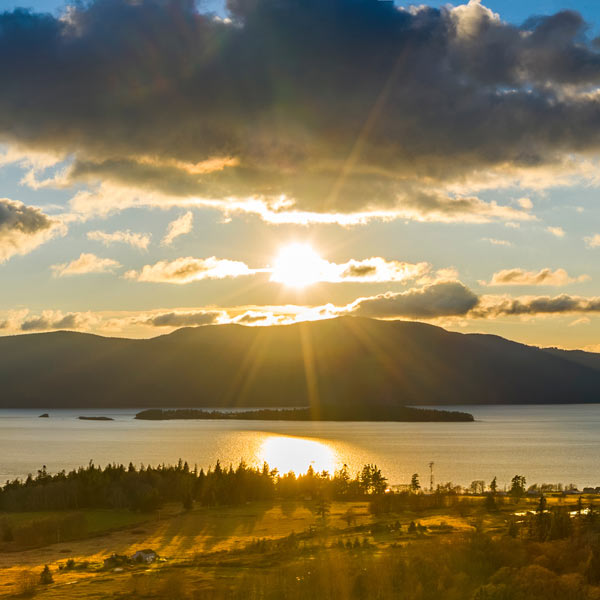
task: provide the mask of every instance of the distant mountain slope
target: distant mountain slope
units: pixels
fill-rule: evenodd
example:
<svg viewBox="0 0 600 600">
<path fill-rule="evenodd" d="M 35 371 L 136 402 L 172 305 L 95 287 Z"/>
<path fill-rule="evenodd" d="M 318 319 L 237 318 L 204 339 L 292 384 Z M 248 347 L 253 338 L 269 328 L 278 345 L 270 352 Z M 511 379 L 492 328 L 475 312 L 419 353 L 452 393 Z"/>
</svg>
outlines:
<svg viewBox="0 0 600 600">
<path fill-rule="evenodd" d="M 600 371 L 600 353 L 596 353 L 579 350 L 565 350 L 554 348 L 546 348 L 543 350 L 553 355 L 582 365 L 596 370 Z"/>
<path fill-rule="evenodd" d="M 372 405 L 413 405 L 600 402 L 600 371 L 556 353 L 519 344 L 495 336 L 453 333 L 424 323 L 392 322 L 346 317 L 337 319 L 274 327 L 251 327 L 223 325 L 181 329 L 164 336 L 146 340 L 107 338 L 72 332 L 43 333 L 0 338 L 0 407 L 142 407 L 305 406 L 309 404 L 364 410 L 366 417 Z"/>
</svg>

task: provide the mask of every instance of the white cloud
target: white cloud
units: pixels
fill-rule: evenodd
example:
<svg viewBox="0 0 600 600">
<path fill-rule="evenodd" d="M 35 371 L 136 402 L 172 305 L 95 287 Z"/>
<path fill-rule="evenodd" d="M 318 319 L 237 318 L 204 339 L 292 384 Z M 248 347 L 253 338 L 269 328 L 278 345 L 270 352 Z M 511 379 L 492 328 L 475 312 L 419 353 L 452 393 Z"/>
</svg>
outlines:
<svg viewBox="0 0 600 600">
<path fill-rule="evenodd" d="M 322 258 L 309 247 L 301 244 L 293 244 L 283 249 L 273 268 L 267 268 L 262 271 L 271 272 L 271 281 L 282 283 L 293 281 L 298 273 L 302 272 L 310 283 L 331 283 L 354 282 L 368 283 L 385 282 L 400 282 L 423 277 L 429 272 L 431 267 L 428 263 L 424 262 L 414 264 L 395 260 L 387 260 L 381 257 L 372 257 L 360 260 L 352 259 L 344 263 L 333 263 Z"/>
<path fill-rule="evenodd" d="M 509 241 L 500 239 L 492 238 L 482 238 L 482 241 L 484 241 L 488 242 L 493 245 L 500 246 L 508 247 L 512 247 L 513 244 Z"/>
<path fill-rule="evenodd" d="M 151 265 L 144 265 L 140 271 L 131 270 L 124 274 L 126 278 L 146 282 L 154 282 L 184 284 L 206 279 L 222 279 L 254 275 L 262 273 L 271 274 L 271 282 L 286 283 L 288 272 L 280 272 L 294 267 L 289 264 L 278 265 L 254 269 L 242 262 L 213 257 L 205 258 L 182 257 L 171 261 L 163 260 Z M 366 283 L 389 282 L 401 282 L 429 277 L 431 267 L 427 262 L 411 263 L 375 257 L 360 260 L 352 259 L 344 263 L 333 263 L 319 257 L 315 252 L 310 257 L 310 283 L 328 283 L 359 282 Z M 446 271 L 442 270 L 435 276 L 436 280 L 441 279 Z"/>
<path fill-rule="evenodd" d="M 178 237 L 187 234 L 192 231 L 193 223 L 193 215 L 191 211 L 189 211 L 170 223 L 169 222 L 167 232 L 162 241 L 162 245 L 170 245 Z"/>
<path fill-rule="evenodd" d="M 102 231 L 96 230 L 87 233 L 87 238 L 91 240 L 99 241 L 108 246 L 113 243 L 124 243 L 140 249 L 147 249 L 150 242 L 150 234 L 134 233 L 129 230 L 121 231 L 117 231 L 110 233 Z"/>
<path fill-rule="evenodd" d="M 549 268 L 544 268 L 537 271 L 527 271 L 521 268 L 514 268 L 512 269 L 505 269 L 494 273 L 489 283 L 481 282 L 483 285 L 494 286 L 560 286 L 572 283 L 586 281 L 590 279 L 588 275 L 581 275 L 577 277 L 570 277 L 566 270 L 560 268 L 553 271 Z"/>
<path fill-rule="evenodd" d="M 526 197 L 522 197 L 517 200 L 517 202 L 522 209 L 526 210 L 530 210 L 533 208 L 533 204 L 530 198 Z"/>
<path fill-rule="evenodd" d="M 104 273 L 113 271 L 116 268 L 122 266 L 117 261 L 107 258 L 102 258 L 90 253 L 82 253 L 78 258 L 68 263 L 56 264 L 51 267 L 56 277 L 87 274 L 94 273 Z"/>
<path fill-rule="evenodd" d="M 217 279 L 232 278 L 254 274 L 255 270 L 251 269 L 243 262 L 217 258 L 213 256 L 205 259 L 189 257 L 178 258 L 172 261 L 163 260 L 151 265 L 146 265 L 139 271 L 131 270 L 125 273 L 126 278 L 144 282 L 157 282 L 162 283 L 185 284 L 206 279 Z"/>
<path fill-rule="evenodd" d="M 554 227 L 555 226 L 547 226 L 546 231 L 559 238 L 563 238 L 566 234 L 563 228 L 558 226 Z"/>
<path fill-rule="evenodd" d="M 585 243 L 588 248 L 596 248 L 600 247 L 600 234 L 593 234 L 595 235 L 585 237 L 584 239 Z"/>
<path fill-rule="evenodd" d="M 480 0 L 469 0 L 466 4 L 462 4 L 449 9 L 451 18 L 455 22 L 457 34 L 459 38 L 468 40 L 476 37 L 480 34 L 482 29 L 488 27 L 490 23 L 495 23 L 500 24 L 500 16 L 481 4 Z"/>
<path fill-rule="evenodd" d="M 536 216 L 523 209 L 482 200 L 476 197 L 459 194 L 449 195 L 440 190 L 410 190 L 399 195 L 396 202 L 384 207 L 371 207 L 343 212 L 335 210 L 321 212 L 303 209 L 291 198 L 281 195 L 274 197 L 258 196 L 222 198 L 218 199 L 187 195 L 177 195 L 111 182 L 104 182 L 92 190 L 79 191 L 70 201 L 70 207 L 77 219 L 84 220 L 94 217 L 104 217 L 126 209 L 138 207 L 156 207 L 167 209 L 175 207 L 190 208 L 207 208 L 221 212 L 225 222 L 237 215 L 254 215 L 269 224 L 294 224 L 298 225 L 331 224 L 347 227 L 363 225 L 375 221 L 387 222 L 400 219 L 422 222 L 463 223 L 481 224 L 499 221 L 507 221 L 513 223 L 538 220 Z M 185 214 L 170 225 L 184 220 Z M 168 230 L 164 240 L 169 238 Z"/>
</svg>

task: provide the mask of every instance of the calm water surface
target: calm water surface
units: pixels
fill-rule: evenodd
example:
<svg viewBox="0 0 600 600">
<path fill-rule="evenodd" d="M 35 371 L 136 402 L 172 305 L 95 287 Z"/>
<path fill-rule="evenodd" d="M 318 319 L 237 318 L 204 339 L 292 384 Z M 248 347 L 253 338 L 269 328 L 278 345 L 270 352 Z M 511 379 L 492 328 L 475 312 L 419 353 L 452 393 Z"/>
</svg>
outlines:
<svg viewBox="0 0 600 600">
<path fill-rule="evenodd" d="M 180 458 L 206 468 L 220 459 L 222 464 L 237 463 L 242 459 L 252 465 L 261 465 L 264 460 L 281 471 L 305 471 L 311 463 L 315 469 L 332 471 L 346 462 L 353 473 L 366 463 L 377 463 L 392 484 L 409 482 L 412 472 L 420 473 L 423 484 L 429 480 L 428 462 L 434 461 L 435 483 L 450 481 L 465 485 L 476 479 L 491 480 L 495 475 L 502 486 L 516 473 L 525 475 L 529 483 L 558 482 L 600 486 L 600 405 L 562 405 L 558 406 L 477 406 L 452 408 L 471 412 L 477 420 L 473 423 L 383 423 L 236 421 L 134 421 L 135 410 L 48 410 L 50 419 L 37 418 L 44 410 L 0 410 L 0 481 L 25 476 L 44 465 L 52 472 L 87 464 L 91 460 L 102 466 L 110 462 L 144 464 L 174 463 Z M 78 415 L 111 416 L 115 421 L 101 422 L 77 420 Z"/>
</svg>

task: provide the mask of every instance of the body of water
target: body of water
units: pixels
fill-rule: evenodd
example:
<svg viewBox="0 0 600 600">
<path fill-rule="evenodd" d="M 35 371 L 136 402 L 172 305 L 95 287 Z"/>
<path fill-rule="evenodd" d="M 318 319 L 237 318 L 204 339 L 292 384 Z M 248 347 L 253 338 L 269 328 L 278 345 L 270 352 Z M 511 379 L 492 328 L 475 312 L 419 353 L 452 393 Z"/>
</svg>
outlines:
<svg viewBox="0 0 600 600">
<path fill-rule="evenodd" d="M 51 473 L 88 464 L 91 459 L 100 466 L 110 462 L 142 464 L 175 463 L 179 458 L 205 468 L 219 460 L 227 466 L 243 460 L 252 465 L 261 465 L 265 461 L 281 471 L 304 472 L 311 463 L 315 469 L 332 471 L 346 463 L 353 474 L 368 462 L 377 464 L 392 484 L 408 483 L 413 472 L 419 473 L 423 484 L 429 484 L 429 463 L 433 460 L 435 483 L 452 482 L 465 485 L 476 479 L 491 480 L 495 475 L 502 487 L 516 474 L 524 475 L 529 483 L 574 483 L 580 487 L 600 484 L 600 405 L 562 405 L 558 406 L 476 406 L 451 408 L 472 413 L 477 420 L 473 423 L 323 422 L 317 423 L 261 421 L 137 421 L 133 419 L 136 410 L 47 410 L 51 418 L 37 418 L 45 410 L 0 410 L 0 482 L 34 473 L 44 464 Z M 80 421 L 78 415 L 113 417 L 114 421 Z"/>
</svg>

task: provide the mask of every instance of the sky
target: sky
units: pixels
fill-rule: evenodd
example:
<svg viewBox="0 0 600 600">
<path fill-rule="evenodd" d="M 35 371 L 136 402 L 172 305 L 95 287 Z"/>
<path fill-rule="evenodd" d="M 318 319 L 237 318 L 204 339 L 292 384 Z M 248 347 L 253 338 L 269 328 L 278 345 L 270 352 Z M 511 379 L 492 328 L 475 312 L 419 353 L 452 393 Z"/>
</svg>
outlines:
<svg viewBox="0 0 600 600">
<path fill-rule="evenodd" d="M 255 326 L 347 315 L 424 321 L 456 331 L 493 333 L 529 344 L 600 351 L 600 206 L 598 202 L 600 131 L 600 2 L 530 0 L 410 3 L 373 0 L 235 0 L 199 4 L 191 0 L 98 0 L 70 5 L 52 0 L 0 1 L 0 177 L 0 336 L 66 329 L 112 336 L 153 337 L 181 327 L 235 322 Z"/>
</svg>

